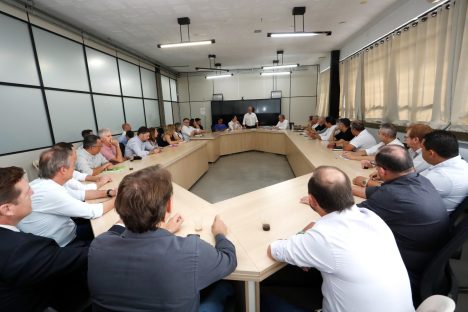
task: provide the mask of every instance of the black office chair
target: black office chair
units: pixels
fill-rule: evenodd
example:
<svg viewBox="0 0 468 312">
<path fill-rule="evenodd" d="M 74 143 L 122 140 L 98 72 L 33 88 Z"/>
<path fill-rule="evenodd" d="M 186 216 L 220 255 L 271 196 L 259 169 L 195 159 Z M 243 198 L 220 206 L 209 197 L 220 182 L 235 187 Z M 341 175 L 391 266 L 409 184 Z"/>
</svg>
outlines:
<svg viewBox="0 0 468 312">
<path fill-rule="evenodd" d="M 444 295 L 450 297 L 456 302 L 458 297 L 458 283 L 449 261 L 453 254 L 459 251 L 468 238 L 468 218 L 466 218 L 453 228 L 450 238 L 446 244 L 442 247 L 438 253 L 432 260 L 426 268 L 421 280 L 420 289 L 421 299 L 424 300 L 430 296 L 436 294 Z"/>
<path fill-rule="evenodd" d="M 125 145 L 124 144 L 119 142 L 119 145 L 122 155 L 125 156 Z"/>
<path fill-rule="evenodd" d="M 468 214 L 468 197 L 465 197 L 465 198 L 456 208 L 451 214 L 450 217 L 450 222 L 452 226 L 455 226 L 463 220 Z"/>
</svg>

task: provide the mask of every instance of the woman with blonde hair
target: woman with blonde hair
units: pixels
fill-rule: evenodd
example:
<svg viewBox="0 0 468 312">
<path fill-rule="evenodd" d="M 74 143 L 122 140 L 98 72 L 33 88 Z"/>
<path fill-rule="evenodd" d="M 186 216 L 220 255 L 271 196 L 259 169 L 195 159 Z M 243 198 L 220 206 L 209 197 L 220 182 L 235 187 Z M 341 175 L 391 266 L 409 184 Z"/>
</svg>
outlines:
<svg viewBox="0 0 468 312">
<path fill-rule="evenodd" d="M 165 131 L 163 137 L 163 141 L 164 141 L 169 145 L 175 145 L 179 143 L 181 141 L 177 139 L 176 138 L 176 129 L 174 125 L 172 124 L 166 126 Z"/>
</svg>

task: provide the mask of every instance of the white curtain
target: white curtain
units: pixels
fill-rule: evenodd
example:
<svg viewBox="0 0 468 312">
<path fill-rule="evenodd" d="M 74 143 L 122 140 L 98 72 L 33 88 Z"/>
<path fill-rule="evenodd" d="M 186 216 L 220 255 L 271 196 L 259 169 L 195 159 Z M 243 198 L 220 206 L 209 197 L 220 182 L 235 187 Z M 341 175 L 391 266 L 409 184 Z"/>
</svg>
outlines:
<svg viewBox="0 0 468 312">
<path fill-rule="evenodd" d="M 352 119 L 362 119 L 362 106 L 363 102 L 362 91 L 363 91 L 362 84 L 362 76 L 363 54 L 359 53 L 341 62 L 340 67 L 340 116 Z"/>
<path fill-rule="evenodd" d="M 329 112 L 329 90 L 330 74 L 330 70 L 328 69 L 319 74 L 319 102 L 316 110 L 316 114 L 320 116 L 328 116 Z"/>
</svg>

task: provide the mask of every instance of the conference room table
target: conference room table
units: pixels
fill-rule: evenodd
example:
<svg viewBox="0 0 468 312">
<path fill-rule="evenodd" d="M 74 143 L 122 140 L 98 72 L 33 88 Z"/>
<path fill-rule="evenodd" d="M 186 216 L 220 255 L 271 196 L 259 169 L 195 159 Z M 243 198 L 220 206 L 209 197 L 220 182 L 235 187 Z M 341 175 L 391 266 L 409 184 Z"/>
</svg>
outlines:
<svg viewBox="0 0 468 312">
<path fill-rule="evenodd" d="M 193 138 L 188 142 L 182 143 L 175 147 L 167 147 L 157 154 L 148 156 L 140 160 L 123 162 L 121 171 L 109 173 L 113 181 L 101 188 L 117 187 L 124 176 L 137 170 L 153 165 L 159 164 L 171 172 L 174 190 L 172 215 L 179 212 L 184 219 L 181 229 L 176 235 L 184 236 L 195 234 L 214 246 L 215 241 L 210 229 L 215 215 L 219 214 L 228 227 L 227 237 L 235 244 L 238 264 L 236 270 L 225 279 L 245 282 L 245 311 L 260 311 L 260 282 L 279 270 L 286 265 L 268 258 L 267 247 L 274 240 L 287 238 L 299 232 L 311 222 L 315 221 L 320 217 L 307 205 L 300 203 L 300 198 L 307 195 L 307 183 L 314 168 L 325 165 L 338 167 L 344 171 L 351 179 L 356 176 L 370 174 L 369 170 L 362 169 L 359 162 L 344 159 L 339 152 L 326 148 L 326 142 L 310 139 L 299 132 L 280 130 L 250 129 L 244 130 L 206 133 L 202 136 Z M 292 179 L 212 204 L 187 190 L 208 170 L 208 163 L 213 162 L 221 156 L 253 150 L 285 155 L 296 177 Z M 95 236 L 107 231 L 120 218 L 114 209 L 91 222 Z M 230 181 L 223 181 L 218 187 L 230 187 Z M 262 224 L 269 224 L 270 230 L 264 232 Z M 363 200 L 355 197 L 356 202 Z M 197 228 L 201 222 L 202 229 Z"/>
</svg>

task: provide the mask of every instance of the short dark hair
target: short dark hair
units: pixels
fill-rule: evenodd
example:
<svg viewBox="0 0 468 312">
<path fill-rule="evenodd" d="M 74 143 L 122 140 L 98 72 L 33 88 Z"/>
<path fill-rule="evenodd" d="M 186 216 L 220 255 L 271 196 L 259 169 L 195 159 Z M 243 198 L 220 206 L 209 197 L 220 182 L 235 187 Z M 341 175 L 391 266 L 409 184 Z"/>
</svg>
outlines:
<svg viewBox="0 0 468 312">
<path fill-rule="evenodd" d="M 84 138 L 89 135 L 93 134 L 93 130 L 89 129 L 84 129 L 86 130 L 82 130 L 81 134 L 83 138 Z"/>
<path fill-rule="evenodd" d="M 380 126 L 379 130 L 382 134 L 390 138 L 396 138 L 397 134 L 397 129 L 393 124 L 389 123 L 384 123 Z"/>
<path fill-rule="evenodd" d="M 8 203 L 17 204 L 18 197 L 22 192 L 14 186 L 24 177 L 24 170 L 21 168 L 12 166 L 10 167 L 0 168 L 0 205 L 6 204 Z"/>
<path fill-rule="evenodd" d="M 360 132 L 364 130 L 365 130 L 365 126 L 364 121 L 360 120 L 353 120 L 351 123 L 351 129 L 353 129 Z"/>
<path fill-rule="evenodd" d="M 93 134 L 84 137 L 83 142 L 83 147 L 84 149 L 88 149 L 96 145 L 98 140 L 100 140 L 101 139 L 97 136 Z"/>
<path fill-rule="evenodd" d="M 73 150 L 74 147 L 72 143 L 63 142 L 59 142 L 57 143 L 52 147 L 56 148 L 60 148 L 64 149 Z"/>
<path fill-rule="evenodd" d="M 320 166 L 314 170 L 314 172 L 308 183 L 308 193 L 313 196 L 321 207 L 329 213 L 336 211 L 340 212 L 354 205 L 354 198 L 352 192 L 351 182 L 345 173 L 341 170 L 335 167 L 327 166 Z M 337 175 L 331 179 L 330 171 L 334 171 Z"/>
<path fill-rule="evenodd" d="M 339 119 L 340 124 L 341 123 L 348 128 L 350 127 L 350 119 L 346 118 L 343 118 Z"/>
<path fill-rule="evenodd" d="M 187 120 L 189 120 L 189 118 L 185 118 L 184 117 L 183 122 Z"/>
<path fill-rule="evenodd" d="M 125 136 L 130 139 L 134 137 L 134 132 L 132 131 L 126 131 Z"/>
<path fill-rule="evenodd" d="M 432 150 L 442 157 L 446 159 L 455 157 L 459 155 L 459 145 L 457 139 L 453 133 L 449 131 L 443 130 L 435 130 L 425 135 L 424 139 L 423 144 L 426 150 Z"/>
<path fill-rule="evenodd" d="M 39 161 L 39 168 L 38 177 L 45 179 L 52 179 L 58 172 L 62 167 L 70 167 L 70 162 L 69 158 L 73 152 L 71 149 L 59 147 L 53 147 L 41 153 Z"/>
<path fill-rule="evenodd" d="M 412 158 L 406 149 L 400 145 L 390 144 L 382 147 L 378 152 L 375 157 L 375 161 L 376 165 L 390 171 L 397 173 L 401 173 L 406 171 L 414 167 Z"/>
<path fill-rule="evenodd" d="M 325 119 L 325 122 L 334 125 L 336 124 L 336 120 L 335 117 L 331 116 L 327 116 Z"/>
<path fill-rule="evenodd" d="M 200 118 L 197 118 L 193 119 L 197 122 L 202 120 Z"/>
<path fill-rule="evenodd" d="M 115 204 L 116 211 L 122 219 L 126 227 L 131 231 L 137 233 L 141 233 L 157 229 L 157 224 L 165 219 L 167 204 L 172 196 L 173 190 L 170 173 L 159 165 L 155 165 L 135 172 L 124 177 L 119 186 Z"/>
<path fill-rule="evenodd" d="M 138 135 L 148 133 L 151 131 L 145 126 L 142 126 L 138 129 L 137 134 Z"/>
</svg>

